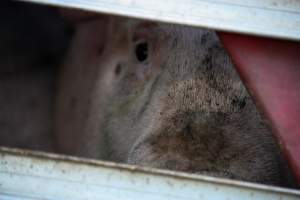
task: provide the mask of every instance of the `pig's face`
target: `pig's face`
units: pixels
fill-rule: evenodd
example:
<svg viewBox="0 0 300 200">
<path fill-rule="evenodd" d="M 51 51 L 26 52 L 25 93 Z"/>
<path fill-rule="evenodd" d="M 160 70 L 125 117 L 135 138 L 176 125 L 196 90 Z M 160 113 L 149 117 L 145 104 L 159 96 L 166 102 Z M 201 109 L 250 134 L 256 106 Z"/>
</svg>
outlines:
<svg viewBox="0 0 300 200">
<path fill-rule="evenodd" d="M 260 118 L 233 68 L 230 61 L 213 32 L 199 29 L 158 24 L 146 22 L 131 21 L 115 34 L 116 40 L 106 53 L 110 55 L 109 68 L 113 70 L 112 89 L 105 112 L 106 119 L 104 127 L 112 159 L 141 165 L 222 176 L 252 181 L 269 182 L 279 182 L 278 156 L 277 151 L 270 134 L 262 123 Z"/>
<path fill-rule="evenodd" d="M 92 61 L 100 73 L 93 73 L 98 75 L 91 91 L 96 94 L 89 106 L 93 109 L 93 113 L 97 112 L 100 118 L 86 117 L 94 122 L 87 125 L 95 127 L 83 129 L 94 133 L 93 140 L 95 145 L 105 146 L 106 158 L 112 160 L 147 166 L 185 171 L 266 183 L 280 184 L 280 157 L 273 139 L 260 118 L 255 107 L 238 77 L 230 60 L 220 44 L 215 34 L 211 31 L 200 29 L 133 20 L 118 20 L 112 19 L 107 27 L 104 39 L 101 43 L 101 51 L 97 58 L 91 58 L 87 60 L 90 66 Z M 88 29 L 97 29 L 97 22 Z M 74 42 L 83 36 L 78 35 Z"/>
</svg>

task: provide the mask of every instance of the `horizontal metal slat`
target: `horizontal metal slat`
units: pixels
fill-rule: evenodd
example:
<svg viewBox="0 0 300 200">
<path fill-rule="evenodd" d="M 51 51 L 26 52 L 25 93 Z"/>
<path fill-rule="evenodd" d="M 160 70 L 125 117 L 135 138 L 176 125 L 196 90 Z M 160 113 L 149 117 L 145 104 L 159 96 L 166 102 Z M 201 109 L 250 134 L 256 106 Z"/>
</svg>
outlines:
<svg viewBox="0 0 300 200">
<path fill-rule="evenodd" d="M 22 0 L 24 1 L 73 8 L 77 8 L 90 11 L 147 19 L 175 23 L 202 27 L 225 31 L 236 32 L 264 36 L 300 41 L 300 1 L 296 0 L 208 0 L 188 0 L 184 1 L 178 0 L 125 0 Z"/>
<path fill-rule="evenodd" d="M 11 200 L 38 200 L 42 199 L 51 200 L 80 200 L 84 199 L 127 200 L 137 199 L 150 200 L 178 200 L 213 199 L 250 200 L 256 199 L 273 200 L 293 200 L 300 199 L 300 191 L 260 185 L 197 175 L 167 171 L 142 168 L 119 164 L 61 156 L 56 155 L 17 150 L 4 148 L 0 148 L 0 199 Z"/>
</svg>

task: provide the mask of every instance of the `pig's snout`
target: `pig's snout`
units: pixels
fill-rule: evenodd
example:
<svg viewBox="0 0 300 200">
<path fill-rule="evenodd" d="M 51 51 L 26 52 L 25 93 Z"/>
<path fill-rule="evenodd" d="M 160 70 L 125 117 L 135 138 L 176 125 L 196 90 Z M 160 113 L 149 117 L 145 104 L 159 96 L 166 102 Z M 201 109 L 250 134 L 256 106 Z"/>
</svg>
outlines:
<svg viewBox="0 0 300 200">
<path fill-rule="evenodd" d="M 246 120 L 241 125 L 241 116 L 229 116 L 225 113 L 213 112 L 192 112 L 178 116 L 174 116 L 168 119 L 162 120 L 163 121 L 159 129 L 140 138 L 135 144 L 130 152 L 128 162 L 134 164 L 150 167 L 211 175 L 213 176 L 267 183 L 275 183 L 279 181 L 279 169 L 277 164 L 279 157 L 273 154 L 275 150 L 274 143 L 270 142 L 270 138 L 265 132 L 264 128 L 245 126 Z"/>
<path fill-rule="evenodd" d="M 226 139 L 221 129 L 209 126 L 202 118 L 204 118 L 203 114 L 187 113 L 185 117 L 181 116 L 166 120 L 163 127 L 155 133 L 141 139 L 133 148 L 129 156 L 129 163 L 160 168 L 189 172 L 203 172 L 215 169 L 215 166 L 219 165 L 219 161 L 222 160 L 222 151 L 226 146 Z M 219 115 L 218 113 L 210 115 Z M 181 120 L 183 119 L 189 119 L 187 120 Z"/>
</svg>

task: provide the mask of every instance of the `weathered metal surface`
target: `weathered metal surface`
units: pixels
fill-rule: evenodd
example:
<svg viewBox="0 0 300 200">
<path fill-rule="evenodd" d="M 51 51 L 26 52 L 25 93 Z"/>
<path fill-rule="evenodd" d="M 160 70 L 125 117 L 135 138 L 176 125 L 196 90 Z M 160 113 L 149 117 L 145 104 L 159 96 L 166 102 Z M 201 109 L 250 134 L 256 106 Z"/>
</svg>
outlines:
<svg viewBox="0 0 300 200">
<path fill-rule="evenodd" d="M 244 81 L 250 92 L 254 97 L 259 108 L 265 113 L 269 120 L 270 127 L 272 127 L 277 137 L 282 149 L 283 149 L 300 184 L 300 42 L 292 42 L 245 36 L 234 34 L 221 33 L 220 35 L 225 46 L 229 51 L 236 65 L 237 70 Z"/>
<path fill-rule="evenodd" d="M 77 158 L 61 156 L 2 148 L 0 150 L 0 199 L 7 200 L 36 200 L 40 199 L 55 200 L 103 199 L 108 200 L 124 200 L 141 199 L 145 200 L 176 199 L 185 200 L 189 199 L 232 200 L 248 200 L 253 199 L 276 200 L 291 200 L 300 199 L 300 191 L 285 189 L 254 184 L 189 174 L 158 170 L 148 169 L 124 165 L 91 160 L 82 160 Z"/>
<path fill-rule="evenodd" d="M 189 0 L 185 1 L 177 0 L 101 0 L 22 0 L 25 1 L 72 8 L 77 8 L 90 11 L 127 16 L 147 19 L 175 23 L 190 25 L 209 28 L 219 30 L 236 32 L 287 39 L 300 40 L 300 0 L 209 0 Z"/>
</svg>

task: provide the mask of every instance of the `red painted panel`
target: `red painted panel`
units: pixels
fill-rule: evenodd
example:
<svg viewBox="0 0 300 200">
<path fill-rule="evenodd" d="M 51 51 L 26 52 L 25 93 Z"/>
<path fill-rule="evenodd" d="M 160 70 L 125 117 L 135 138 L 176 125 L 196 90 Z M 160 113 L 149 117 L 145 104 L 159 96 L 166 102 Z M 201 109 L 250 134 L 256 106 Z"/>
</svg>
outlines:
<svg viewBox="0 0 300 200">
<path fill-rule="evenodd" d="M 250 92 L 255 99 L 258 106 L 264 113 L 268 120 L 278 140 L 281 147 L 289 161 L 295 176 L 297 177 L 298 183 L 300 183 L 300 42 L 296 42 L 277 40 L 226 33 L 219 33 L 224 45 L 228 50 L 242 79 Z"/>
</svg>

